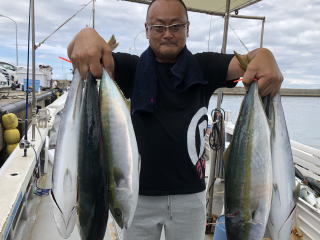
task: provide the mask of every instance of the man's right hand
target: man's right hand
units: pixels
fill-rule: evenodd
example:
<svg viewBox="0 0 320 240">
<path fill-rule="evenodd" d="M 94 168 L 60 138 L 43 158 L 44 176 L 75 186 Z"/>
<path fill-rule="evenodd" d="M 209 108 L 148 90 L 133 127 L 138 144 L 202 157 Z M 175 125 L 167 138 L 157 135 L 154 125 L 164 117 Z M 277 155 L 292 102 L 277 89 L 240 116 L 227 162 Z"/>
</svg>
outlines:
<svg viewBox="0 0 320 240">
<path fill-rule="evenodd" d="M 112 50 L 108 44 L 94 29 L 90 28 L 84 28 L 77 34 L 71 42 L 68 47 L 68 55 L 72 62 L 74 69 L 79 69 L 80 74 L 82 78 L 85 78 L 87 72 L 89 71 L 97 78 L 101 77 L 102 73 L 103 66 L 109 74 L 112 79 L 114 75 L 114 61 L 112 55 Z"/>
</svg>

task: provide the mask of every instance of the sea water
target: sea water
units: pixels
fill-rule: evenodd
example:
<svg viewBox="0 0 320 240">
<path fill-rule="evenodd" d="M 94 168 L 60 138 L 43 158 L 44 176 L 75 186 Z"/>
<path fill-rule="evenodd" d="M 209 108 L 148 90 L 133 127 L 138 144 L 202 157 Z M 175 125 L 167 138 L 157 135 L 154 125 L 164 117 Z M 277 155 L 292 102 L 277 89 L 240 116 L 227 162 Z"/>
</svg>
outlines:
<svg viewBox="0 0 320 240">
<path fill-rule="evenodd" d="M 320 97 L 287 97 L 285 96 L 280 99 L 282 99 L 282 103 L 284 110 L 286 121 L 290 139 L 298 142 L 315 148 L 320 149 Z M 242 101 L 244 96 L 223 95 L 223 101 L 221 106 L 224 110 L 232 113 L 232 122 L 235 123 L 237 119 Z M 208 110 L 209 115 L 216 106 L 217 102 L 217 97 L 215 94 L 210 100 Z"/>
</svg>

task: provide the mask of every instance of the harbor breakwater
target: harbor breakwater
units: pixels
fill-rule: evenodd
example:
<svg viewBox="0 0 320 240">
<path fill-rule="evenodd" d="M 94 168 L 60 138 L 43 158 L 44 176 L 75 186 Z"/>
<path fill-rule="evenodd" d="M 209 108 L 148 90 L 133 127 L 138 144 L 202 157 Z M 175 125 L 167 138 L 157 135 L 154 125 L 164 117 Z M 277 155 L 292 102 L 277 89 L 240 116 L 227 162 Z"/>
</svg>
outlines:
<svg viewBox="0 0 320 240">
<path fill-rule="evenodd" d="M 283 96 L 293 96 L 300 97 L 298 96 L 305 97 L 320 97 L 320 89 L 306 89 L 286 88 L 281 88 L 280 90 L 280 94 Z M 221 88 L 216 90 L 214 94 L 216 94 L 222 91 L 224 95 L 244 95 L 245 93 L 246 92 L 244 87 L 236 87 L 234 88 Z"/>
</svg>

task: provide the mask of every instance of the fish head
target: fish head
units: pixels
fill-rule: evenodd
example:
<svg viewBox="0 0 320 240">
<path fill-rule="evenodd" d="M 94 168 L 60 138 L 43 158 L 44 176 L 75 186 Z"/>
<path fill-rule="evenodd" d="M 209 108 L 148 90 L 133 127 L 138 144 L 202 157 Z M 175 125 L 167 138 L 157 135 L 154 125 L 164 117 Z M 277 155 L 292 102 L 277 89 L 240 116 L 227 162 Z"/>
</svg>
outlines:
<svg viewBox="0 0 320 240">
<path fill-rule="evenodd" d="M 115 217 L 118 224 L 122 229 L 123 227 L 127 229 L 131 225 L 135 211 L 136 207 L 136 202 L 135 198 L 131 192 L 130 192 L 126 189 L 117 189 L 116 191 L 118 206 L 120 207 L 115 207 L 113 210 L 113 216 Z"/>
<path fill-rule="evenodd" d="M 227 233 L 228 239 L 230 239 L 253 240 L 262 239 L 264 235 L 265 231 L 265 228 L 263 224 L 246 221 L 247 222 L 243 222 L 243 224 L 237 224 L 237 226 L 232 228 L 232 231 L 228 231 L 228 227 L 227 229 Z"/>
<path fill-rule="evenodd" d="M 109 210 L 112 212 L 112 215 L 121 229 L 124 227 L 124 223 L 123 214 L 121 208 L 117 207 Z"/>
<path fill-rule="evenodd" d="M 295 213 L 296 205 L 295 205 L 290 213 L 290 214 L 279 228 L 279 226 L 273 226 L 269 221 L 268 226 L 268 228 L 272 239 L 290 239 L 291 232 L 293 232 L 294 226 L 295 217 Z M 274 230 L 278 229 L 277 230 L 277 231 Z"/>
<path fill-rule="evenodd" d="M 52 210 L 55 222 L 58 230 L 61 236 L 66 239 L 70 236 L 73 231 L 77 217 L 77 214 L 76 207 L 74 207 L 67 212 L 68 213 L 62 211 L 54 195 L 53 191 L 52 190 L 50 195 L 52 202 Z"/>
</svg>

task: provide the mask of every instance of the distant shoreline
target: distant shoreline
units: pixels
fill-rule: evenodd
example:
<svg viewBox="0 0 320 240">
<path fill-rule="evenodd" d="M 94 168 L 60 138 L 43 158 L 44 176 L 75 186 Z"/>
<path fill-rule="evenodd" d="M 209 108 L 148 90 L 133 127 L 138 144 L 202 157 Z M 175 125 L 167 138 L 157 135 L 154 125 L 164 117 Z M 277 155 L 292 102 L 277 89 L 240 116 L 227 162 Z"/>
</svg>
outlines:
<svg viewBox="0 0 320 240">
<path fill-rule="evenodd" d="M 281 96 L 286 96 L 305 97 L 320 97 L 320 89 L 305 89 L 287 88 L 281 88 L 280 91 Z M 228 95 L 244 95 L 245 93 L 245 88 L 243 87 L 236 87 L 234 88 L 223 88 L 217 89 L 214 93 L 215 95 L 220 92 L 223 91 L 223 94 Z"/>
</svg>

